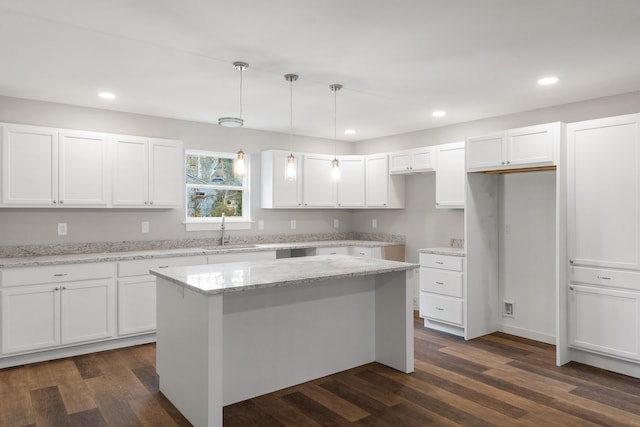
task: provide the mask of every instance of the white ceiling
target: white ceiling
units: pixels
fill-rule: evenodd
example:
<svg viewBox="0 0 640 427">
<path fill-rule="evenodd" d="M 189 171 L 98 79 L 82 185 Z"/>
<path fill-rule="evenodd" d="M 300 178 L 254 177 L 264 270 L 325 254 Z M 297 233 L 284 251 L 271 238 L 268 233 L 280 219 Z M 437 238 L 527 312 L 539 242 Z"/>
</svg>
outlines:
<svg viewBox="0 0 640 427">
<path fill-rule="evenodd" d="M 239 115 L 239 74 L 230 63 L 239 59 L 251 65 L 244 73 L 243 117 L 247 128 L 281 132 L 289 132 L 289 84 L 282 76 L 288 72 L 301 75 L 294 85 L 294 134 L 333 138 L 333 95 L 328 84 L 340 83 L 345 86 L 337 95 L 338 139 L 361 140 L 627 92 L 640 90 L 640 0 L 169 0 L 0 0 L 0 95 L 64 103 L 203 122 L 216 123 L 219 117 Z M 540 87 L 535 83 L 539 77 L 556 74 L 561 80 L 555 87 Z M 101 100 L 95 94 L 107 90 L 118 94 L 116 101 Z M 434 119 L 430 113 L 440 108 L 449 112 L 445 118 Z M 351 137 L 342 133 L 349 126 L 358 132 Z"/>
</svg>

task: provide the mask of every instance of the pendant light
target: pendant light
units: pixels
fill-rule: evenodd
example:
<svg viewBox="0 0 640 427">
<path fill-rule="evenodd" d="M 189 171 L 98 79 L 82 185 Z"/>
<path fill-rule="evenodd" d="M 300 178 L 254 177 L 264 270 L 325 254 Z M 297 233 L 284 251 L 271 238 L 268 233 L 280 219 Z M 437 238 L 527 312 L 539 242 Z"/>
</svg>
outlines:
<svg viewBox="0 0 640 427">
<path fill-rule="evenodd" d="M 245 62 L 237 61 L 233 63 L 236 70 L 240 71 L 240 85 L 239 98 L 240 112 L 239 117 L 225 117 L 219 118 L 218 123 L 221 126 L 231 128 L 242 127 L 244 123 L 242 117 L 242 105 L 243 71 L 248 70 L 249 64 Z M 237 158 L 234 167 L 234 171 L 237 176 L 244 176 L 246 172 L 245 153 L 241 148 L 237 154 Z"/>
<path fill-rule="evenodd" d="M 293 109 L 293 82 L 297 80 L 299 76 L 295 74 L 287 74 L 283 77 L 290 83 L 290 133 L 289 138 L 291 154 L 287 158 L 287 162 L 285 170 L 285 179 L 288 181 L 295 181 L 297 177 L 296 162 L 295 158 L 293 154 Z"/>
<path fill-rule="evenodd" d="M 242 87 L 243 79 L 242 81 L 243 71 L 248 69 L 249 65 L 248 63 L 239 61 L 233 63 L 236 70 L 240 71 L 240 112 L 239 117 L 223 117 L 218 119 L 218 123 L 220 126 L 234 128 L 243 126 L 242 111 Z"/>
<path fill-rule="evenodd" d="M 331 176 L 334 181 L 340 180 L 341 176 L 339 161 L 336 154 L 337 138 L 337 93 L 343 86 L 340 84 L 332 84 L 328 87 L 333 91 L 334 95 L 334 158 L 332 164 Z"/>
</svg>

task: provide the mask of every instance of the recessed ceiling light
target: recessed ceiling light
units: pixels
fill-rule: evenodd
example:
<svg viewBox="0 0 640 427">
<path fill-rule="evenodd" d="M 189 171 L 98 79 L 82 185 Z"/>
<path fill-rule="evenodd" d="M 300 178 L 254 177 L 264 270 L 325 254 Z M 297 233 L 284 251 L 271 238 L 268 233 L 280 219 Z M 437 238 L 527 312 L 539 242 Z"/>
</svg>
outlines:
<svg viewBox="0 0 640 427">
<path fill-rule="evenodd" d="M 346 129 L 344 132 L 345 134 L 350 135 L 356 134 L 356 133 L 355 129 Z"/>
<path fill-rule="evenodd" d="M 116 98 L 116 95 L 112 93 L 108 92 L 100 92 L 98 95 L 99 97 L 103 99 L 107 99 L 111 100 Z"/>
<path fill-rule="evenodd" d="M 434 111 L 432 114 L 433 117 L 442 117 L 446 116 L 447 113 L 444 111 L 440 110 L 438 111 Z"/>
<path fill-rule="evenodd" d="M 553 76 L 549 76 L 549 77 L 540 78 L 538 81 L 538 84 L 541 85 L 551 85 L 556 83 L 560 80 L 558 78 Z"/>
</svg>

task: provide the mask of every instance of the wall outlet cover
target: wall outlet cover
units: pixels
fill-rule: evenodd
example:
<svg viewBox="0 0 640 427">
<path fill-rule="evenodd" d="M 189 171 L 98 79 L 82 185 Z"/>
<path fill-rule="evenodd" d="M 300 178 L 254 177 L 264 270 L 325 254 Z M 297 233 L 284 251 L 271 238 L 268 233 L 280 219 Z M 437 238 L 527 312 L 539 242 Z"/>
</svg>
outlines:
<svg viewBox="0 0 640 427">
<path fill-rule="evenodd" d="M 290 228 L 292 229 L 296 229 L 296 220 L 290 220 Z"/>
<path fill-rule="evenodd" d="M 67 225 L 67 223 L 58 223 L 57 227 L 58 235 L 61 236 L 67 235 L 68 230 Z"/>
<path fill-rule="evenodd" d="M 333 227 L 335 228 L 339 228 L 339 219 L 334 219 L 333 222 Z"/>
<path fill-rule="evenodd" d="M 144 233 L 149 233 L 149 222 L 147 221 L 142 221 L 141 224 L 141 232 Z"/>
<path fill-rule="evenodd" d="M 372 228 L 375 229 L 377 228 L 377 219 L 372 219 Z"/>
<path fill-rule="evenodd" d="M 264 220 L 258 220 L 258 229 L 260 230 L 264 230 Z"/>
</svg>

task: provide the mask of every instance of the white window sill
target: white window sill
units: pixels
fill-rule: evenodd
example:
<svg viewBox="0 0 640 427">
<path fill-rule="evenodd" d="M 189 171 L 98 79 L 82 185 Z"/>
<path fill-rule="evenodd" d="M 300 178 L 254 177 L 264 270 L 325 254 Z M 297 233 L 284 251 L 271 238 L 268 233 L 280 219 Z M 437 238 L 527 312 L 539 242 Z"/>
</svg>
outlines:
<svg viewBox="0 0 640 427">
<path fill-rule="evenodd" d="M 214 222 L 185 222 L 185 231 L 212 231 L 221 230 L 221 221 L 216 221 Z M 249 230 L 253 227 L 251 221 L 232 221 L 227 219 L 225 222 L 225 230 Z"/>
</svg>

